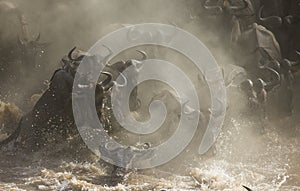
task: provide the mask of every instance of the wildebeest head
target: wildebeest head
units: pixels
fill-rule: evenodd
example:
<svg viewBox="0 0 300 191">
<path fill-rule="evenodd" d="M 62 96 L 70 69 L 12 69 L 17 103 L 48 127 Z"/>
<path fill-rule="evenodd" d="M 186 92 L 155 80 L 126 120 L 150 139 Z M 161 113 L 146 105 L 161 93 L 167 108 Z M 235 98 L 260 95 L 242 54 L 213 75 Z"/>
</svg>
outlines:
<svg viewBox="0 0 300 191">
<path fill-rule="evenodd" d="M 298 59 L 294 61 L 287 59 L 283 59 L 283 62 L 282 60 L 281 65 L 282 69 L 287 70 L 285 71 L 291 70 L 294 68 L 292 67 L 299 66 L 300 64 L 300 53 L 299 51 L 295 51 L 297 55 Z"/>
<path fill-rule="evenodd" d="M 268 26 L 272 27 L 276 27 L 281 26 L 283 22 L 281 17 L 279 16 L 274 15 L 274 16 L 263 17 L 262 14 L 263 16 L 263 12 L 264 6 L 261 6 L 259 12 L 259 19 L 262 24 Z"/>
<path fill-rule="evenodd" d="M 67 66 L 64 66 L 74 77 L 81 62 L 84 60 L 84 63 L 85 67 L 80 68 L 80 72 L 78 71 L 81 75 L 87 76 L 94 72 L 93 70 L 94 68 L 92 67 L 97 67 L 98 64 L 100 64 L 96 56 L 84 51 L 77 49 L 77 47 L 73 47 L 69 52 L 65 58 L 63 58 L 63 63 Z M 114 83 L 115 77 L 113 68 L 109 70 L 107 70 L 101 71 L 100 77 L 98 81 L 97 86 L 101 88 L 101 92 L 109 90 Z M 126 86 L 127 80 L 124 76 L 124 86 Z M 116 84 L 114 85 L 118 85 L 120 84 Z"/>
<path fill-rule="evenodd" d="M 85 67 L 81 68 L 81 70 L 80 72 L 84 74 L 92 73 L 94 71 L 94 67 L 97 67 L 97 64 L 99 64 L 96 56 L 84 51 L 77 49 L 77 47 L 73 47 L 69 52 L 62 60 L 63 66 L 64 67 L 68 68 L 73 76 L 75 76 L 75 74 L 77 71 L 77 69 L 82 61 L 84 60 L 84 63 Z"/>
<path fill-rule="evenodd" d="M 269 66 L 264 66 L 260 67 L 262 69 L 267 71 L 265 72 L 264 73 L 264 79 L 267 81 L 265 82 L 260 79 L 258 80 L 260 84 L 264 84 L 262 85 L 267 86 L 267 89 L 271 90 L 271 89 L 280 84 L 281 80 L 281 77 L 278 71 L 275 69 Z"/>
<path fill-rule="evenodd" d="M 128 83 L 127 82 L 126 77 L 123 75 L 121 75 L 128 67 L 133 66 L 134 66 L 134 74 L 129 74 L 136 77 L 137 73 L 141 70 L 142 65 L 142 61 L 147 59 L 147 55 L 144 51 L 138 50 L 137 51 L 142 55 L 142 59 L 140 60 L 136 60 L 132 59 L 125 62 L 123 61 L 119 61 L 115 63 L 107 65 L 104 67 L 104 71 L 110 72 L 113 76 L 114 84 L 120 87 L 124 86 L 120 84 L 119 85 L 116 81 L 120 74 L 123 79 L 124 84 Z"/>
<path fill-rule="evenodd" d="M 20 36 L 18 39 L 18 44 L 21 51 L 21 60 L 26 64 L 36 67 L 39 65 L 36 63 L 36 59 L 43 56 L 45 54 L 46 48 L 49 44 L 50 43 L 44 43 L 39 41 L 40 39 L 40 34 L 35 38 L 37 39 L 29 40 L 22 39 Z"/>
<path fill-rule="evenodd" d="M 259 20 L 262 24 L 263 25 L 273 28 L 275 28 L 283 26 L 292 26 L 298 23 L 299 23 L 300 19 L 299 11 L 293 12 L 292 9 L 296 9 L 300 10 L 300 6 L 299 2 L 295 4 L 292 3 L 296 3 L 294 1 L 288 2 L 287 0 L 287 6 L 282 3 L 276 3 L 272 1 L 270 5 L 274 6 L 272 7 L 268 7 L 270 11 L 270 12 L 274 12 L 272 16 L 263 17 L 264 5 L 261 6 L 259 10 L 259 14 L 258 16 Z"/>
<path fill-rule="evenodd" d="M 100 59 L 99 55 L 93 55 L 88 52 L 83 51 L 79 49 L 77 49 L 77 47 L 72 48 L 64 59 L 66 59 L 68 63 L 69 62 L 75 67 L 79 65 L 81 61 L 85 58 L 85 61 L 83 61 L 87 64 L 92 65 L 98 64 L 102 65 L 108 60 L 106 60 L 112 53 L 110 49 L 108 47 L 104 46 L 105 47 L 110 51 L 109 55 L 105 57 L 101 57 Z"/>
<path fill-rule="evenodd" d="M 78 51 L 76 46 L 70 50 L 68 54 L 69 61 L 70 60 L 74 62 L 78 62 L 82 61 L 85 56 L 91 56 L 89 53 L 79 50 Z M 76 51 L 77 49 L 76 56 L 73 57 L 74 52 L 75 53 L 75 49 Z"/>
<path fill-rule="evenodd" d="M 0 12 L 8 13 L 13 14 L 18 18 L 20 24 L 21 34 L 18 38 L 18 45 L 20 49 L 21 53 L 21 60 L 26 66 L 30 65 L 34 67 L 37 67 L 36 58 L 41 57 L 42 57 L 45 52 L 45 49 L 48 45 L 48 43 L 42 43 L 38 40 L 40 40 L 40 35 L 39 33 L 35 39 L 31 39 L 29 32 L 27 19 L 20 8 L 18 6 L 11 2 L 4 1 L 0 1 Z"/>
<path fill-rule="evenodd" d="M 232 13 L 246 9 L 248 6 L 248 2 L 247 4 L 246 0 L 243 0 L 233 3 L 232 0 L 220 0 L 206 0 L 203 6 L 205 10 L 213 14 L 221 14 L 225 12 Z"/>
<path fill-rule="evenodd" d="M 258 78 L 256 82 L 256 86 L 257 90 L 261 91 L 262 90 L 266 87 L 267 84 L 262 78 Z"/>
<path fill-rule="evenodd" d="M 14 11 L 16 14 L 21 25 L 21 35 L 19 35 L 18 40 L 18 44 L 21 51 L 21 59 L 24 64 L 29 65 L 36 67 L 39 65 L 36 63 L 36 59 L 43 56 L 45 52 L 46 48 L 49 44 L 50 43 L 46 43 L 40 42 L 40 36 L 41 38 L 40 32 L 34 40 L 30 35 L 28 27 L 29 25 L 26 17 L 20 9 L 16 7 Z"/>
</svg>

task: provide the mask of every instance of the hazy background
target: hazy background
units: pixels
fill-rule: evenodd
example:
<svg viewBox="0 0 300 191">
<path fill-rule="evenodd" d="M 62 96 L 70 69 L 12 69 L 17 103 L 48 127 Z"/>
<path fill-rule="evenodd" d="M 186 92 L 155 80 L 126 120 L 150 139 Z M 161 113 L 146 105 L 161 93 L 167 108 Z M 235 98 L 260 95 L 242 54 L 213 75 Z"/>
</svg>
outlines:
<svg viewBox="0 0 300 191">
<path fill-rule="evenodd" d="M 216 18 L 203 13 L 201 4 L 201 0 L 154 0 L 150 1 L 142 0 L 60 0 L 12 0 L 11 2 L 17 6 L 24 14 L 27 17 L 30 34 L 34 39 L 40 32 L 42 42 L 49 42 L 50 44 L 41 63 L 43 70 L 37 73 L 36 72 L 26 79 L 19 80 L 20 76 L 10 76 L 5 79 L 4 83 L 9 82 L 6 88 L 2 88 L 4 93 L 9 92 L 9 96 L 5 98 L 7 101 L 18 102 L 21 104 L 21 99 L 25 97 L 19 93 L 13 93 L 10 86 L 15 86 L 21 83 L 18 88 L 24 90 L 24 83 L 32 85 L 26 89 L 33 93 L 40 93 L 36 87 L 41 87 L 42 81 L 50 78 L 53 72 L 59 65 L 60 60 L 69 50 L 75 46 L 83 50 L 87 50 L 98 40 L 106 34 L 120 28 L 124 24 L 132 24 L 148 22 L 157 22 L 176 25 L 194 34 L 202 40 L 214 53 L 223 62 L 227 62 L 227 55 L 217 53 L 222 51 L 222 44 L 218 43 L 222 31 Z M 20 33 L 20 24 L 16 16 L 8 11 L 0 12 L 0 54 L 4 56 L 9 55 L 8 51 L 17 50 L 17 38 Z M 11 63 L 8 72 L 13 74 L 26 70 L 26 66 L 24 66 L 19 63 Z M 215 24 L 211 24 L 213 20 Z M 12 94 L 20 94 L 19 96 Z"/>
<path fill-rule="evenodd" d="M 54 56 L 53 61 L 58 60 L 70 49 L 75 45 L 83 49 L 87 49 L 106 33 L 122 26 L 121 24 L 130 24 L 148 22 L 160 22 L 169 24 L 173 23 L 181 27 L 189 29 L 192 32 L 197 33 L 197 29 L 201 28 L 203 33 L 207 32 L 207 27 L 202 25 L 208 21 L 200 19 L 198 14 L 201 8 L 200 1 L 196 0 L 185 1 L 183 0 L 155 0 L 151 1 L 139 0 L 87 0 L 83 1 L 77 0 L 14 0 L 13 2 L 20 7 L 20 8 L 28 18 L 29 26 L 32 35 L 36 35 L 39 31 L 42 36 L 42 41 L 51 42 L 51 49 L 49 53 Z M 19 24 L 16 18 L 11 13 L 1 16 L 1 34 L 7 38 L 12 39 L 19 33 Z M 189 26 L 190 22 L 195 22 L 193 27 Z"/>
</svg>

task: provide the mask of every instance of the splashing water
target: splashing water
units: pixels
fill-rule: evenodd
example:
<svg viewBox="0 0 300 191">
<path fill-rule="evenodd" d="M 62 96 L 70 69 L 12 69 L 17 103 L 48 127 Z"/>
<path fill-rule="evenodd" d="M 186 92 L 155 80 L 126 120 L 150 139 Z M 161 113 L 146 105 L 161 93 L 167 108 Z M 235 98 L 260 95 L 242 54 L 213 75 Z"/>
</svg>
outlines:
<svg viewBox="0 0 300 191">
<path fill-rule="evenodd" d="M 206 191 L 221 190 L 236 191 L 243 190 L 242 185 L 246 185 L 254 190 L 264 191 L 275 190 L 286 191 L 300 189 L 299 166 L 298 167 L 300 153 L 298 149 L 299 147 L 299 139 L 295 136 L 290 136 L 277 129 L 274 124 L 271 124 L 264 134 L 260 134 L 260 127 L 258 123 L 246 118 L 241 115 L 237 117 L 231 117 L 222 132 L 215 147 L 215 154 L 209 157 L 203 156 L 195 156 L 192 161 L 183 161 L 182 166 L 190 166 L 186 172 L 174 174 L 175 173 L 163 171 L 159 168 L 149 170 L 127 173 L 123 178 L 117 177 L 112 177 L 110 173 L 110 166 L 94 158 L 87 159 L 86 156 L 91 154 L 87 152 L 76 153 L 86 159 L 73 159 L 73 154 L 67 155 L 60 147 L 48 149 L 31 155 L 27 155 L 20 153 L 1 153 L 0 172 L 0 190 L 159 190 L 163 189 L 176 190 L 182 189 L 187 190 L 201 190 Z"/>
</svg>

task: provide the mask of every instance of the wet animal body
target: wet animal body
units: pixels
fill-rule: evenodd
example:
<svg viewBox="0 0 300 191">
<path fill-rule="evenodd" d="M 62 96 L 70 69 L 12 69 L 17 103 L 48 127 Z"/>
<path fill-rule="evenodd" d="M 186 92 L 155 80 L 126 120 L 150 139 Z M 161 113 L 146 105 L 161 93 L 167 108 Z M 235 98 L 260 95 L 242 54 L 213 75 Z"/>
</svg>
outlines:
<svg viewBox="0 0 300 191">
<path fill-rule="evenodd" d="M 230 41 L 230 49 L 229 53 L 232 53 L 235 58 L 235 64 L 239 66 L 244 67 L 248 75 L 248 83 L 246 80 L 243 84 L 250 88 L 245 91 L 246 95 L 250 96 L 249 99 L 260 105 L 259 108 L 265 108 L 267 97 L 276 97 L 276 99 L 269 99 L 268 103 L 271 105 L 276 105 L 276 110 L 290 116 L 293 112 L 293 91 L 294 75 L 299 71 L 300 57 L 299 48 L 300 14 L 300 6 L 298 1 L 290 0 L 286 1 L 278 0 L 268 0 L 264 1 L 254 0 L 237 0 L 239 1 L 223 0 L 218 1 L 210 0 L 203 1 L 203 8 L 210 14 L 217 15 L 222 15 L 226 22 L 231 23 L 229 31 L 232 31 L 224 37 L 224 42 Z M 252 87 L 263 87 L 255 92 Z M 265 115 L 265 109 L 263 109 L 262 115 Z"/>
<path fill-rule="evenodd" d="M 11 142 L 16 141 L 19 145 L 24 146 L 34 151 L 48 144 L 59 143 L 60 141 L 68 139 L 68 137 L 78 135 L 77 129 L 74 122 L 72 107 L 72 97 L 73 83 L 77 68 L 83 58 L 92 60 L 90 62 L 96 62 L 94 57 L 82 51 L 78 51 L 75 53 L 77 47 L 74 47 L 62 61 L 62 67 L 56 70 L 49 81 L 49 86 L 36 103 L 31 111 L 22 117 L 15 132 L 4 141 L 0 142 L 0 146 L 4 146 Z M 121 61 L 110 65 L 106 65 L 100 76 L 100 82 L 94 84 L 96 87 L 96 107 L 99 108 L 99 114 L 101 117 L 101 109 L 104 97 L 109 96 L 112 85 L 121 86 L 126 86 L 127 83 L 133 83 L 136 79 L 139 67 L 140 61 L 134 60 L 130 60 L 125 62 Z M 119 84 L 115 81 L 128 66 L 135 66 L 135 73 L 128 77 L 123 76 L 124 84 Z M 73 93 L 80 95 L 84 88 L 90 88 L 91 82 L 90 83 L 85 75 L 85 78 L 86 85 L 80 84 Z M 140 50 L 144 60 L 146 58 L 146 54 Z M 133 100 L 137 99 L 136 91 L 133 96 Z M 77 56 L 74 58 L 74 54 Z"/>
</svg>

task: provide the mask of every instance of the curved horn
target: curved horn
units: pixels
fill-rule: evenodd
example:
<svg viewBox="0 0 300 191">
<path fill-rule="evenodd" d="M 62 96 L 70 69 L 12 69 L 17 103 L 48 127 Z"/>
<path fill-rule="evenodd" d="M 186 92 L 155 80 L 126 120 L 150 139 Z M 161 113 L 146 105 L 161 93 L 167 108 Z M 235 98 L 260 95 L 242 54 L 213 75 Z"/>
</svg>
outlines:
<svg viewBox="0 0 300 191">
<path fill-rule="evenodd" d="M 261 85 L 262 87 L 263 88 L 268 85 L 262 78 L 258 78 L 257 81 L 258 85 Z"/>
<path fill-rule="evenodd" d="M 247 79 L 246 82 L 247 84 L 248 82 L 249 87 L 252 87 L 253 89 L 253 81 L 251 79 Z"/>
<path fill-rule="evenodd" d="M 86 55 L 82 55 L 77 58 L 76 59 L 72 58 L 72 54 L 75 50 L 77 48 L 76 45 L 73 49 L 72 48 L 68 54 L 68 58 L 72 61 L 81 61 L 85 56 Z"/>
<path fill-rule="evenodd" d="M 296 52 L 298 58 L 298 62 L 297 60 L 294 65 L 296 65 L 300 64 L 300 51 L 296 51 L 298 50 L 294 51 Z"/>
<path fill-rule="evenodd" d="M 41 38 L 41 34 L 39 32 L 35 40 L 31 41 L 31 42 L 34 46 L 44 48 L 50 45 L 52 43 L 46 42 L 39 42 L 40 38 Z"/>
<path fill-rule="evenodd" d="M 297 20 L 293 15 L 288 15 L 283 18 L 284 22 L 285 23 L 289 25 L 294 25 L 292 24 L 298 23 L 294 21 Z"/>
<path fill-rule="evenodd" d="M 274 86 L 280 83 L 281 79 L 279 72 L 278 72 L 274 69 L 268 66 L 267 66 L 264 68 L 268 70 L 275 76 L 275 80 L 274 81 L 267 84 L 267 85 L 271 86 Z"/>
<path fill-rule="evenodd" d="M 189 101 L 187 101 L 182 104 L 183 112 L 184 114 L 189 115 L 195 112 L 196 112 L 198 111 L 188 106 L 187 105 Z"/>
<path fill-rule="evenodd" d="M 254 86 L 254 84 L 252 80 L 251 79 L 247 79 L 241 83 L 240 84 L 239 86 L 241 90 L 245 92 L 248 96 L 248 97 L 252 97 L 253 94 L 252 94 Z"/>
<path fill-rule="evenodd" d="M 264 24 L 269 26 L 274 27 L 282 25 L 282 18 L 278 16 L 271 16 L 263 18 L 262 16 L 262 12 L 264 7 L 264 5 L 260 7 L 259 12 L 259 16 L 258 16 L 260 21 Z"/>
<path fill-rule="evenodd" d="M 236 6 L 238 5 L 235 6 L 229 5 L 227 9 L 232 11 L 236 11 L 246 9 L 248 7 L 248 3 L 244 0 L 242 1 L 242 5 Z"/>
<path fill-rule="evenodd" d="M 72 54 L 77 47 L 76 46 L 70 50 L 68 54 L 68 58 L 73 61 L 76 61 L 72 58 Z"/>
<path fill-rule="evenodd" d="M 211 0 L 206 0 L 203 6 L 206 11 L 207 9 L 207 11 L 219 14 L 223 13 L 223 7 L 219 5 L 209 5 L 209 4 Z"/>
<path fill-rule="evenodd" d="M 247 191 L 251 191 L 253 190 L 243 185 L 243 186 Z"/>
<path fill-rule="evenodd" d="M 143 63 L 140 61 L 135 60 L 131 60 L 131 63 L 135 68 L 137 72 L 140 72 L 143 66 Z"/>
<path fill-rule="evenodd" d="M 108 85 L 112 80 L 113 78 L 112 74 L 109 72 L 101 72 L 101 74 L 103 74 L 107 76 L 107 78 L 106 78 L 102 81 L 99 83 L 99 85 L 104 86 Z"/>
<path fill-rule="evenodd" d="M 142 60 L 141 58 L 142 61 L 147 59 L 148 56 L 146 52 L 141 50 L 135 50 L 138 52 L 141 54 L 142 54 Z"/>
<path fill-rule="evenodd" d="M 295 51 L 298 57 L 300 57 L 300 51 L 296 51 L 298 50 Z"/>
<path fill-rule="evenodd" d="M 118 87 L 123 87 L 127 86 L 127 82 L 128 84 L 127 79 L 121 72 L 120 75 L 123 79 L 124 83 L 125 84 L 118 84 L 117 81 L 112 82 L 115 84 L 113 85 L 116 85 Z"/>
<path fill-rule="evenodd" d="M 293 61 L 286 59 L 284 59 L 283 62 L 284 65 L 281 67 L 288 69 L 289 71 L 292 67 L 297 65 L 300 64 L 300 61 Z"/>
</svg>

